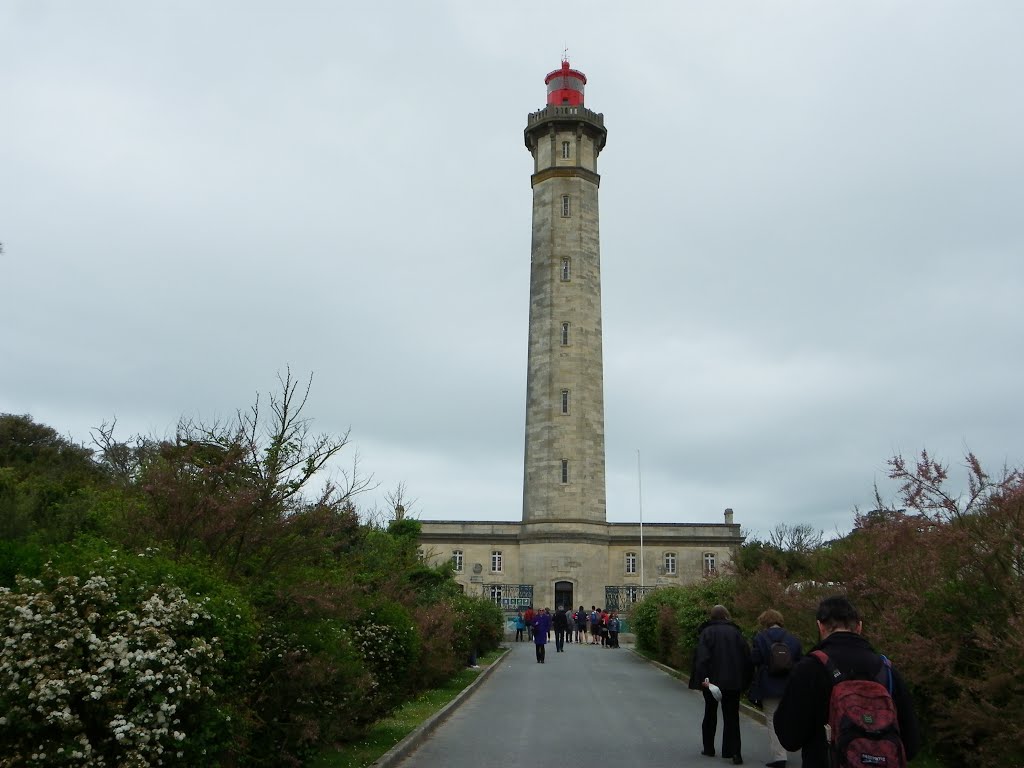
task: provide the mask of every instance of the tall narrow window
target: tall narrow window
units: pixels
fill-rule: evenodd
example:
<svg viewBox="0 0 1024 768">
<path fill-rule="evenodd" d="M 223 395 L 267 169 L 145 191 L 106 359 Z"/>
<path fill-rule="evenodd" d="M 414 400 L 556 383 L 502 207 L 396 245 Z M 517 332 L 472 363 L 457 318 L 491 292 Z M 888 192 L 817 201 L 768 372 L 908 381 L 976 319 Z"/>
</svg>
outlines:
<svg viewBox="0 0 1024 768">
<path fill-rule="evenodd" d="M 569 333 L 570 329 L 570 324 L 567 322 L 563 322 L 561 325 L 561 346 L 568 346 L 570 337 Z"/>
<path fill-rule="evenodd" d="M 422 563 L 425 559 L 425 551 L 423 548 L 419 548 L 417 552 L 417 559 Z"/>
<path fill-rule="evenodd" d="M 628 574 L 635 574 L 637 571 L 637 554 L 634 552 L 627 552 L 625 555 L 625 572 Z"/>
<path fill-rule="evenodd" d="M 563 258 L 561 264 L 561 281 L 570 281 L 570 258 Z"/>
<path fill-rule="evenodd" d="M 716 570 L 716 555 L 712 552 L 707 552 L 703 554 L 704 568 L 704 574 L 713 574 Z"/>
<path fill-rule="evenodd" d="M 569 481 L 569 461 L 566 459 L 561 459 L 561 483 L 566 485 Z"/>
<path fill-rule="evenodd" d="M 497 605 L 502 605 L 503 597 L 502 585 L 490 585 L 489 592 L 490 599 Z"/>
<path fill-rule="evenodd" d="M 491 555 L 492 566 L 491 571 L 497 573 L 503 571 L 503 562 L 502 551 L 494 550 Z"/>
<path fill-rule="evenodd" d="M 570 195 L 562 195 L 562 217 L 570 217 L 571 213 L 570 202 Z"/>
<path fill-rule="evenodd" d="M 454 550 L 452 554 L 452 567 L 455 572 L 460 573 L 463 571 L 463 567 L 464 559 L 462 550 Z"/>
<path fill-rule="evenodd" d="M 637 587 L 633 586 L 627 586 L 626 593 L 627 601 L 632 604 L 635 604 L 638 600 L 639 591 Z"/>
<path fill-rule="evenodd" d="M 673 575 L 676 573 L 676 554 L 673 552 L 666 552 L 664 556 L 664 569 L 666 574 Z"/>
<path fill-rule="evenodd" d="M 569 395 L 570 391 L 567 389 L 563 389 L 561 392 L 561 412 L 564 416 L 569 414 Z"/>
<path fill-rule="evenodd" d="M 562 159 L 570 159 L 570 141 L 562 141 Z"/>
</svg>

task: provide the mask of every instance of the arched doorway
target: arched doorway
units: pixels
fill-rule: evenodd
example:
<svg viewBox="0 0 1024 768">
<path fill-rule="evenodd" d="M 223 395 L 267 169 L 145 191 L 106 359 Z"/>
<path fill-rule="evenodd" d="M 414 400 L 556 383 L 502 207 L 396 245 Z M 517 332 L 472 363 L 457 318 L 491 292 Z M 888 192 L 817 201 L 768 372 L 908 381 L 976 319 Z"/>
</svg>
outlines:
<svg viewBox="0 0 1024 768">
<path fill-rule="evenodd" d="M 555 608 L 561 606 L 567 609 L 571 609 L 574 603 L 573 596 L 573 586 L 572 582 L 566 581 L 557 581 L 554 586 L 555 600 Z"/>
</svg>

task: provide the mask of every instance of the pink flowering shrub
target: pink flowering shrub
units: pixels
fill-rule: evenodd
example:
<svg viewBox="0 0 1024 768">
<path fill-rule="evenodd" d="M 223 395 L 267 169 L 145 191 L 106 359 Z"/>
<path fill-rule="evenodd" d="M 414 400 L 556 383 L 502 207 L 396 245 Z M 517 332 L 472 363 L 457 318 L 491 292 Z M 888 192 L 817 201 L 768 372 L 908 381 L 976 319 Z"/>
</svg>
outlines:
<svg viewBox="0 0 1024 768">
<path fill-rule="evenodd" d="M 31 765 L 149 766 L 210 763 L 204 755 L 219 749 L 216 733 L 225 734 L 227 714 L 218 707 L 212 685 L 224 660 L 219 638 L 211 633 L 212 617 L 203 600 L 190 600 L 179 588 L 165 585 L 142 588 L 124 566 L 112 565 L 92 572 L 85 577 L 62 576 L 48 566 L 40 579 L 18 578 L 16 589 L 0 588 L 0 713 L 0 766 Z"/>
</svg>

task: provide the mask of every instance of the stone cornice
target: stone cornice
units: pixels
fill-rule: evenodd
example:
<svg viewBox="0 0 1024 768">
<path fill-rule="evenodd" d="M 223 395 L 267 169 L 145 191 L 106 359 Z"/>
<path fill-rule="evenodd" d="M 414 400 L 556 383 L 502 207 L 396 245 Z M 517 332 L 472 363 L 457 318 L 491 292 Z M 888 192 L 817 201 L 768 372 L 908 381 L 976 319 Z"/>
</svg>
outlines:
<svg viewBox="0 0 1024 768">
<path fill-rule="evenodd" d="M 531 176 L 531 187 L 535 186 L 540 183 L 549 179 L 561 177 L 564 178 L 578 177 L 590 182 L 599 187 L 600 185 L 600 175 L 594 172 L 584 168 L 576 166 L 560 166 L 556 167 L 550 167 L 536 173 Z"/>
</svg>

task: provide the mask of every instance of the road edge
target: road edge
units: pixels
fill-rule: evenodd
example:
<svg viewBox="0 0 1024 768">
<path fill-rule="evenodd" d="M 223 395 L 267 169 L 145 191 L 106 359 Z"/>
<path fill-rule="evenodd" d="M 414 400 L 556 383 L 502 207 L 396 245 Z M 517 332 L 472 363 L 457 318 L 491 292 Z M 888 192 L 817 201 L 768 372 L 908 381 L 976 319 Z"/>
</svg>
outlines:
<svg viewBox="0 0 1024 768">
<path fill-rule="evenodd" d="M 375 768 L 391 768 L 407 757 L 463 703 L 476 691 L 505 658 L 510 649 L 502 645 L 503 653 L 484 667 L 475 679 L 449 702 L 425 720 L 411 732 L 371 764 Z"/>
</svg>

